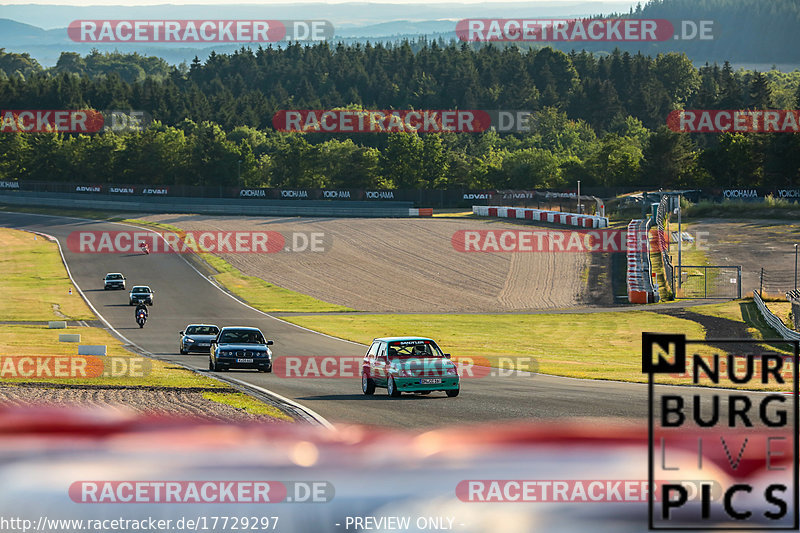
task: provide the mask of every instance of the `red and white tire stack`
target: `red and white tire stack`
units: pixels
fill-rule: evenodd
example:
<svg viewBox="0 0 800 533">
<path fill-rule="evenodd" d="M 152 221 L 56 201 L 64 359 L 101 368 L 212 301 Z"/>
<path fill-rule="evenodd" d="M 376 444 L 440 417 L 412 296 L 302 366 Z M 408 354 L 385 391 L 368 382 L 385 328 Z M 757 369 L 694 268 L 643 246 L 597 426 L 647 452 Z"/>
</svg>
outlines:
<svg viewBox="0 0 800 533">
<path fill-rule="evenodd" d="M 524 219 L 584 228 L 604 228 L 608 227 L 608 218 L 594 215 L 587 215 L 529 208 L 525 208 L 494 206 L 473 206 L 473 214 L 480 216 L 486 216 L 515 219 Z"/>
</svg>

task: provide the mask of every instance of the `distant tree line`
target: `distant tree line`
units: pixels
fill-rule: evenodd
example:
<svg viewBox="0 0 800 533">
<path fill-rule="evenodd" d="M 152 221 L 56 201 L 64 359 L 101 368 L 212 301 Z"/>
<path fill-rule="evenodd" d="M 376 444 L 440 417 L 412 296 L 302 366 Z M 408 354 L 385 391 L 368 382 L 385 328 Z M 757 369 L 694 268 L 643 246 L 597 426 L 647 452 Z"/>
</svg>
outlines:
<svg viewBox="0 0 800 533">
<path fill-rule="evenodd" d="M 243 49 L 231 54 L 215 54 L 184 67 L 170 67 L 162 59 L 130 54 L 63 54 L 55 68 L 41 69 L 25 54 L 0 53 L 0 99 L 3 109 L 132 109 L 147 111 L 156 121 L 143 132 L 120 134 L 0 134 L 0 179 L 62 180 L 83 182 L 353 188 L 537 188 L 570 186 L 580 179 L 585 186 L 708 187 L 800 185 L 800 134 L 678 134 L 665 128 L 667 114 L 674 109 L 800 108 L 799 73 L 734 71 L 728 63 L 695 68 L 684 54 L 661 54 L 654 57 L 617 50 L 607 55 L 505 46 L 405 42 L 398 45 L 290 45 L 284 48 Z M 528 133 L 369 134 L 281 133 L 272 129 L 272 115 L 279 110 L 328 108 L 533 110 Z"/>
</svg>

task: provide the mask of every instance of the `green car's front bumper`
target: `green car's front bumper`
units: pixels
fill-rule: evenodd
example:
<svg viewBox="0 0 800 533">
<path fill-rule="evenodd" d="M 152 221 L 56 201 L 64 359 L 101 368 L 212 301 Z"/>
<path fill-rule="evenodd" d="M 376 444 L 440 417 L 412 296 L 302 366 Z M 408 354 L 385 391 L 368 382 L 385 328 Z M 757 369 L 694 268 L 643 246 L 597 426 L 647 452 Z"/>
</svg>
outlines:
<svg viewBox="0 0 800 533">
<path fill-rule="evenodd" d="M 460 378 L 457 376 L 446 376 L 439 378 L 402 377 L 401 377 L 395 376 L 394 378 L 396 387 L 398 391 L 405 392 L 438 391 L 457 390 L 460 386 Z M 439 379 L 442 383 L 425 383 L 424 381 L 432 379 Z"/>
</svg>

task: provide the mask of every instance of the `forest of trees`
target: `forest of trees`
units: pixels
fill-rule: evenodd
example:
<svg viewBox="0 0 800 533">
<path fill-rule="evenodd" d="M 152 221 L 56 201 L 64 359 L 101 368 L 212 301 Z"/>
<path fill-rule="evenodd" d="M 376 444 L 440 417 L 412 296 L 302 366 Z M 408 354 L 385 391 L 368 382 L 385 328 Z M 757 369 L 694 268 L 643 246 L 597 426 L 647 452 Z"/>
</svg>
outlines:
<svg viewBox="0 0 800 533">
<path fill-rule="evenodd" d="M 653 56 L 616 51 L 605 56 L 582 52 L 565 53 L 548 47 L 522 50 L 515 47 L 419 41 L 394 45 L 290 45 L 284 48 L 243 49 L 231 54 L 215 54 L 184 67 L 171 67 L 158 58 L 94 52 L 85 57 L 65 52 L 54 69 L 38 69 L 23 55 L 0 52 L 0 99 L 3 109 L 131 109 L 145 111 L 156 120 L 145 131 L 122 134 L 0 134 L 0 179 L 56 180 L 88 182 L 346 188 L 559 188 L 581 181 L 585 186 L 716 187 L 800 185 L 800 134 L 678 134 L 665 127 L 667 115 L 673 109 L 795 109 L 800 107 L 800 73 L 734 71 L 729 64 L 694 67 L 686 55 L 673 53 Z M 327 108 L 528 110 L 534 112 L 529 133 L 374 134 L 280 133 L 272 129 L 272 116 L 278 110 Z"/>
</svg>

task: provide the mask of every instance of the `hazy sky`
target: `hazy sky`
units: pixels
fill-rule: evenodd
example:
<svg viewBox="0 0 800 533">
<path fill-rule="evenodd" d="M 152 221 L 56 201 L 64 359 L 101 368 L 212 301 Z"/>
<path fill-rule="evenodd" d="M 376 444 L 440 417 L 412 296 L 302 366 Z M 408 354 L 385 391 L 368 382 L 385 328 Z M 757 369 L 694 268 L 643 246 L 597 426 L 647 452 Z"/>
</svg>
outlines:
<svg viewBox="0 0 800 533">
<path fill-rule="evenodd" d="M 310 2 L 332 4 L 365 0 L 236 0 L 230 3 L 223 0 L 175 0 L 171 1 L 159 0 L 39 0 L 33 2 L 21 2 L 17 0 L 0 0 L 0 5 L 13 5 L 17 6 L 32 5 L 116 6 L 171 5 L 182 5 L 186 4 L 195 5 L 203 4 L 226 5 L 246 4 L 250 5 L 279 4 L 290 4 L 304 2 Z M 367 0 L 371 3 L 384 3 L 407 4 L 453 3 L 464 4 L 473 3 L 486 4 L 516 2 L 528 4 L 532 6 L 539 5 L 565 5 L 596 4 L 611 3 L 618 4 L 619 0 L 609 2 L 608 0 L 544 0 L 540 1 L 532 0 L 434 0 L 430 1 L 418 0 Z M 632 0 L 629 5 L 635 5 L 638 0 Z M 642 0 L 643 5 L 646 0 Z"/>
</svg>

